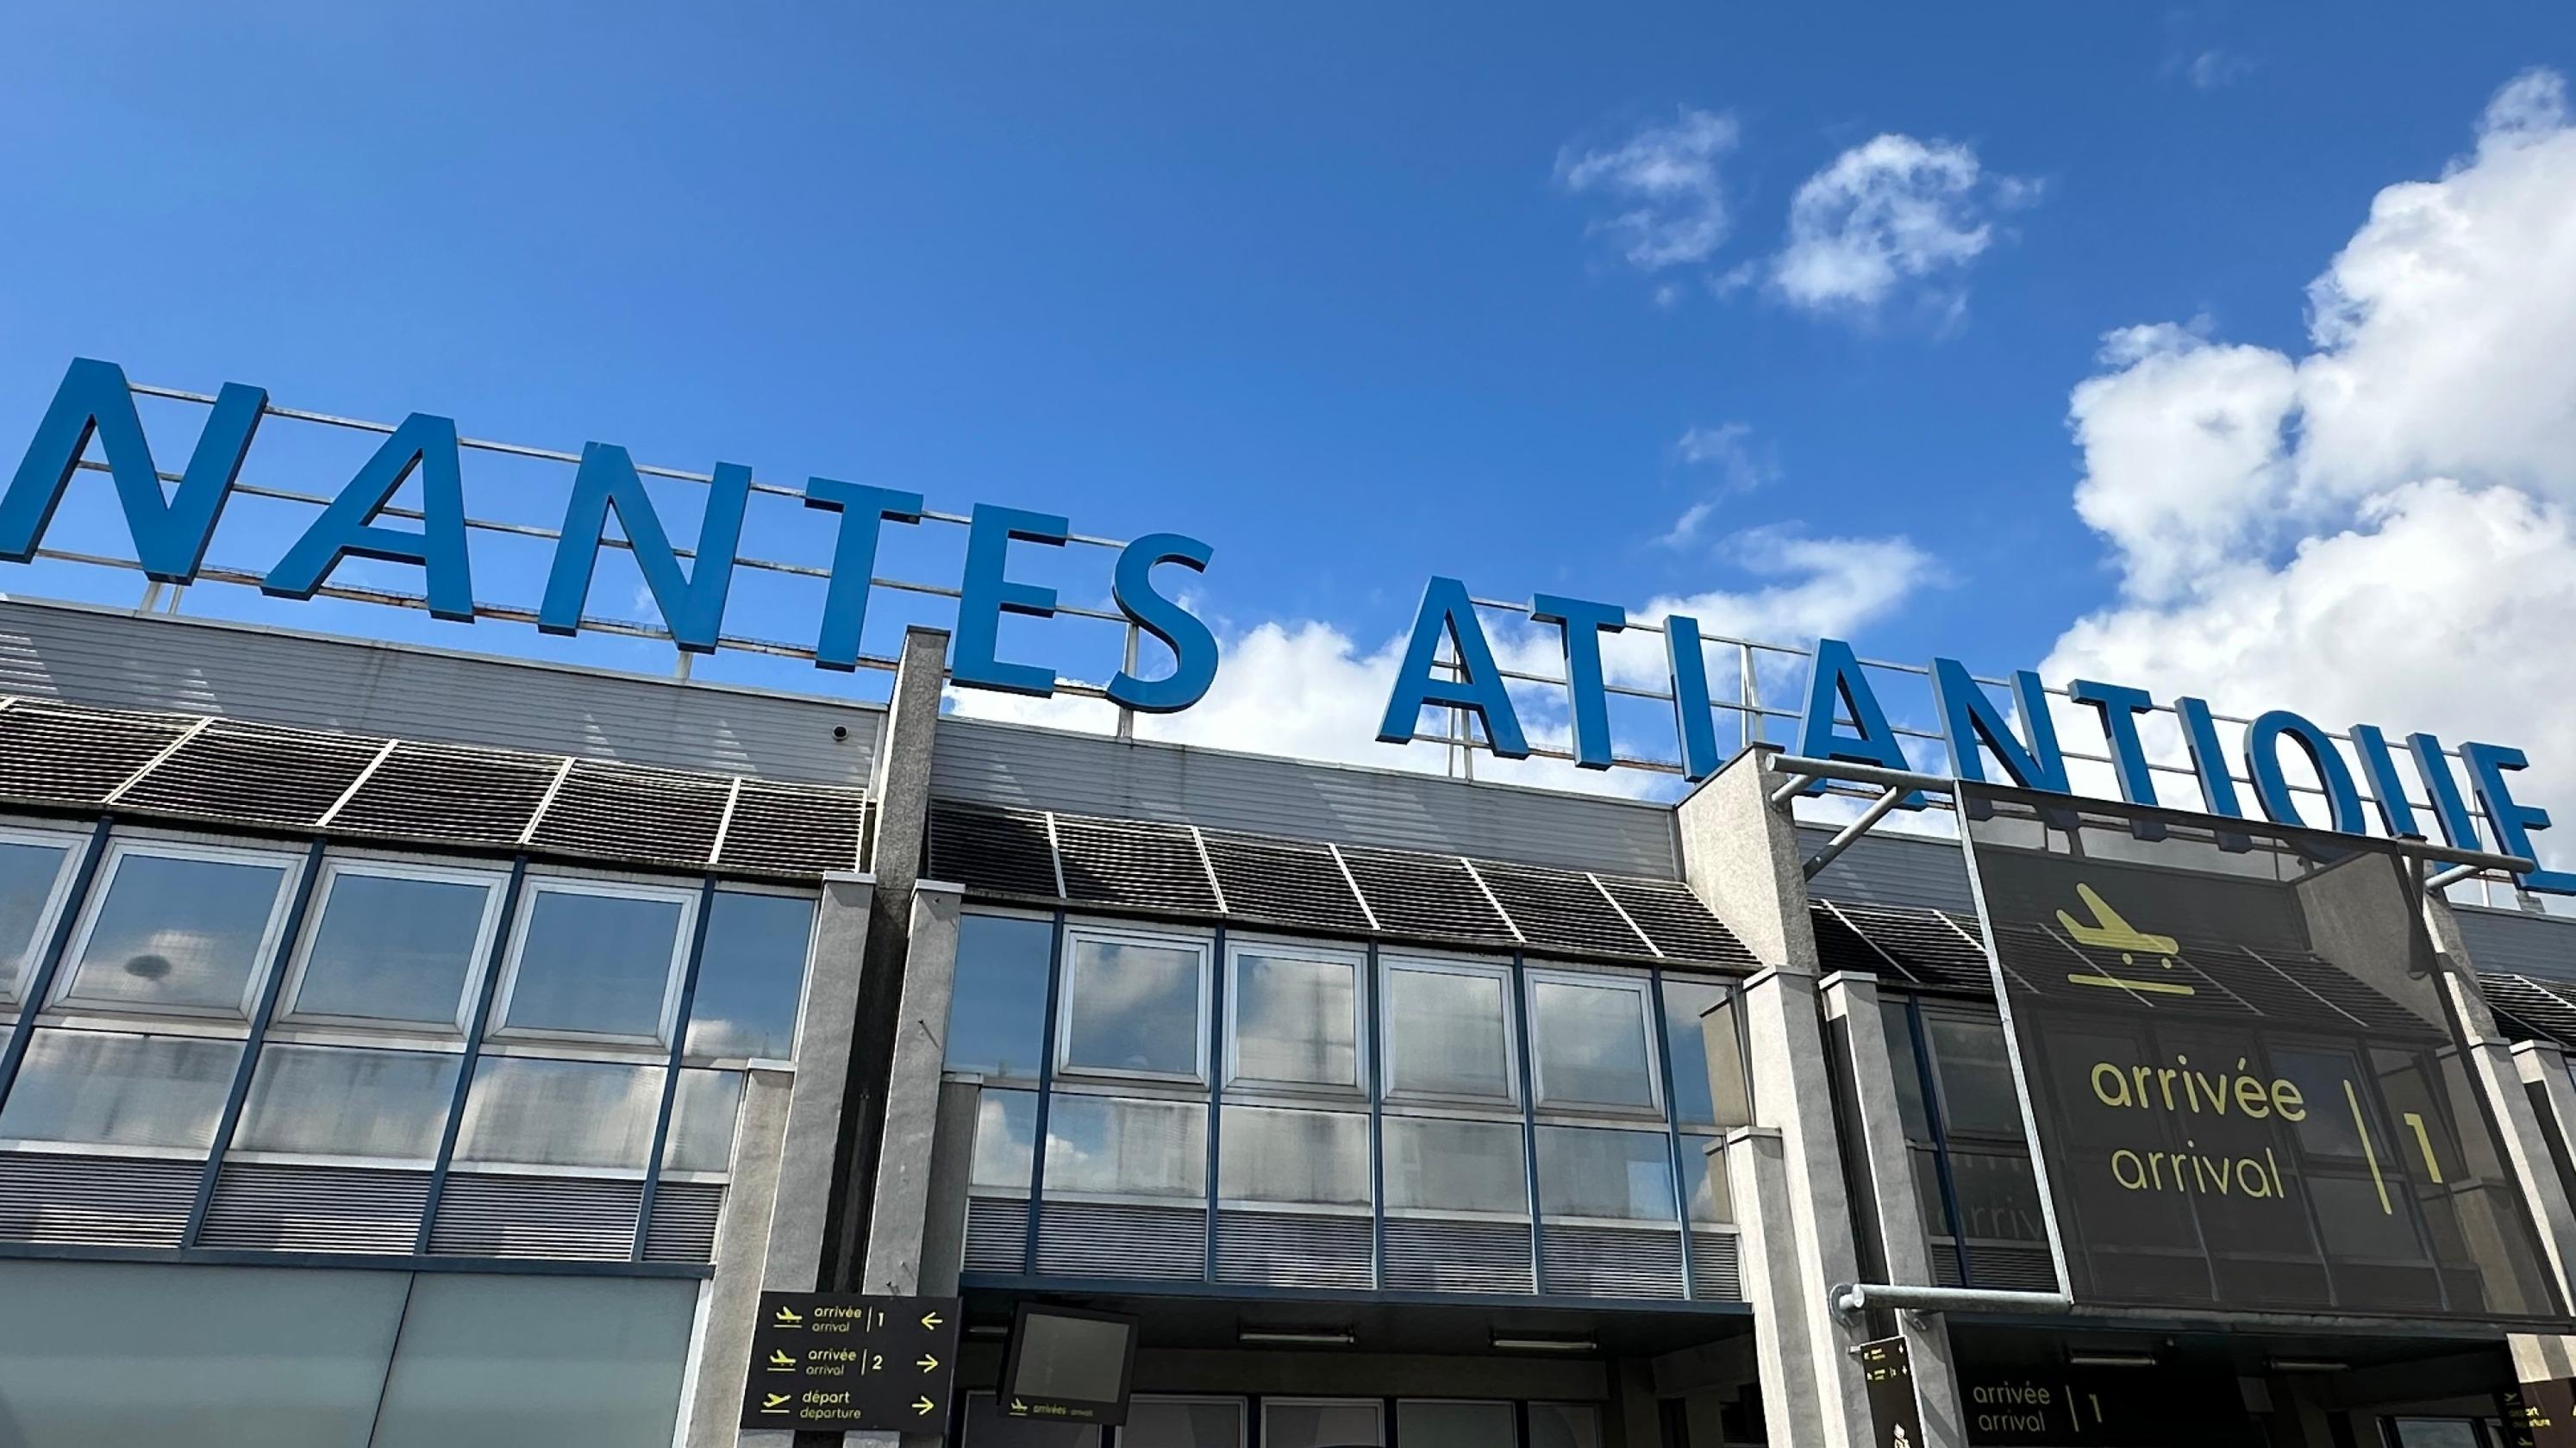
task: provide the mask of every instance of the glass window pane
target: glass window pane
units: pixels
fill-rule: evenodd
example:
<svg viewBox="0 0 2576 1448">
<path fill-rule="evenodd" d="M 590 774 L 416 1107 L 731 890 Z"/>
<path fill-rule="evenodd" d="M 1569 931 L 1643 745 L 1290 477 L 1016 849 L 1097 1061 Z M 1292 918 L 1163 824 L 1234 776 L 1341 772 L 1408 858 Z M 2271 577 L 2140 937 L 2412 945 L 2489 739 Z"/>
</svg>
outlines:
<svg viewBox="0 0 2576 1448">
<path fill-rule="evenodd" d="M 791 897 L 719 891 L 714 898 L 687 1031 L 686 1051 L 698 1057 L 791 1059 L 814 912 L 813 902 Z"/>
<path fill-rule="evenodd" d="M 698 1282 L 670 1279 L 423 1273 L 414 1278 L 369 1448 L 613 1448 L 672 1443 L 689 1362 Z M 603 1330 L 581 1331 L 584 1323 L 603 1324 Z"/>
<path fill-rule="evenodd" d="M 1730 1127 L 1750 1124 L 1751 1112 L 1729 989 L 1722 984 L 1666 976 L 1663 987 L 1667 1029 L 1672 1053 L 1671 1076 L 1676 1118 L 1683 1125 Z M 1715 1046 L 1719 1073 L 1712 1079 L 1710 1044 Z"/>
<path fill-rule="evenodd" d="M 1045 1007 L 1054 935 L 1050 921 L 968 914 L 960 918 L 956 967 L 946 1046 L 946 1069 L 1000 1079 L 1037 1080 L 1044 1051 Z"/>
<path fill-rule="evenodd" d="M 475 954 L 492 891 L 491 885 L 341 871 L 334 872 L 291 1008 L 296 1015 L 455 1026 L 461 1016 L 466 985 L 476 966 Z"/>
<path fill-rule="evenodd" d="M 1922 1088 L 1922 1078 L 1910 1013 L 1902 1000 L 1882 1000 L 1882 1017 L 1895 1089 L 1906 1134 L 1911 1142 L 1930 1143 L 1932 1136 Z"/>
<path fill-rule="evenodd" d="M 67 1000 L 93 1004 L 193 1008 L 244 1014 L 249 983 L 261 964 L 260 951 L 287 867 L 136 853 L 122 855 L 77 965 Z"/>
<path fill-rule="evenodd" d="M 1245 1431 L 1245 1410 L 1242 1402 L 1178 1401 L 1138 1396 L 1131 1401 L 1129 1416 L 1119 1435 L 1120 1448 L 1241 1448 Z"/>
<path fill-rule="evenodd" d="M 980 1094 L 971 1183 L 975 1190 L 1025 1196 L 1029 1188 L 1033 1167 L 1036 1103 L 1036 1092 L 984 1090 Z"/>
<path fill-rule="evenodd" d="M 15 841 L 0 841 L 0 1000 L 14 997 L 27 960 L 36 948 L 35 932 L 70 849 L 68 845 L 41 845 Z"/>
<path fill-rule="evenodd" d="M 461 1057 L 452 1054 L 317 1047 L 277 1043 L 263 1048 L 234 1142 L 238 1149 L 428 1161 L 434 1159 L 452 1098 Z"/>
<path fill-rule="evenodd" d="M 1203 1198 L 1206 1190 L 1206 1108 L 1202 1104 L 1058 1094 L 1050 1105 L 1045 1182 L 1049 1193 L 1063 1192 Z"/>
<path fill-rule="evenodd" d="M 209 1148 L 242 1048 L 238 1041 L 42 1029 L 35 1033 L 0 1118 L 0 1138 L 126 1146 Z"/>
<path fill-rule="evenodd" d="M 1510 1058 L 1505 978 L 1492 974 L 1390 968 L 1386 973 L 1387 1044 L 1390 1091 L 1509 1101 L 1517 1099 Z"/>
<path fill-rule="evenodd" d="M 2000 1020 L 1973 1020 L 1927 1014 L 1925 1019 L 1947 1132 L 2022 1138 L 2025 1130 Z"/>
<path fill-rule="evenodd" d="M 1601 1434 L 1598 1410 L 1591 1405 L 1534 1403 L 1529 1406 L 1530 1448 L 1601 1448 Z"/>
<path fill-rule="evenodd" d="M 1596 985 L 1552 979 L 1534 979 L 1530 985 L 1539 1100 L 1542 1106 L 1653 1109 L 1655 1101 L 1644 989 L 1631 985 Z"/>
<path fill-rule="evenodd" d="M 1066 991 L 1065 1068 L 1159 1074 L 1197 1079 L 1200 1059 L 1201 954 L 1193 949 L 1097 939 L 1076 939 L 1071 952 Z"/>
<path fill-rule="evenodd" d="M 1357 969 L 1352 962 L 1311 959 L 1247 950 L 1235 954 L 1233 979 L 1237 1078 L 1254 1081 L 1355 1088 L 1359 1085 L 1356 1025 Z"/>
<path fill-rule="evenodd" d="M 1228 1106 L 1223 1109 L 1220 1127 L 1219 1196 L 1227 1201 L 1364 1206 L 1371 1200 L 1368 1117 L 1354 1114 Z"/>
<path fill-rule="evenodd" d="M 1669 1140 L 1659 1133 L 1542 1126 L 1538 1128 L 1539 1185 L 1542 1214 L 1549 1218 L 1580 1217 L 1665 1222 L 1675 1221 Z"/>
<path fill-rule="evenodd" d="M 1383 1124 L 1387 1204 L 1390 1208 L 1493 1213 L 1526 1217 L 1528 1204 L 1521 1128 L 1516 1124 L 1387 1116 Z"/>
<path fill-rule="evenodd" d="M 659 1108 L 662 1067 L 485 1056 L 478 1063 L 456 1149 L 457 1160 L 491 1163 L 642 1169 L 650 1150 L 653 1125 Z"/>
<path fill-rule="evenodd" d="M 1397 1439 L 1406 1448 L 1496 1448 L 1513 1443 L 1517 1435 L 1514 1410 L 1509 1403 L 1399 1401 L 1397 1408 Z"/>
<path fill-rule="evenodd" d="M 1968 1238 L 2027 1242 L 2044 1246 L 2047 1240 L 2043 1214 L 2033 1167 L 2028 1156 L 1980 1151 L 1954 1150 L 1950 1154 L 1951 1178 Z"/>
<path fill-rule="evenodd" d="M 1690 1219 L 1694 1225 L 1725 1225 L 1733 1222 L 1731 1190 L 1723 1151 L 1716 1137 L 1683 1136 L 1681 1142 L 1682 1170 L 1691 1186 Z"/>
<path fill-rule="evenodd" d="M 534 893 L 504 1022 L 507 1028 L 661 1039 L 664 1005 L 673 970 L 685 905 L 676 899 L 611 896 L 548 887 Z"/>
<path fill-rule="evenodd" d="M 674 1100 L 664 1159 L 666 1171 L 717 1173 L 729 1171 L 744 1079 L 741 1072 L 690 1068 L 681 1072 Z"/>
<path fill-rule="evenodd" d="M 340 1271 L 295 1267 L 207 1267 L 164 1263 L 9 1261 L 0 1312 L 0 1442 L 19 1448 L 360 1448 L 369 1441 L 412 1274 L 396 1271 Z"/>
<path fill-rule="evenodd" d="M 1373 1402 L 1286 1402 L 1273 1400 L 1262 1403 L 1262 1448 L 1365 1448 L 1383 1443 L 1380 1404 Z"/>
</svg>

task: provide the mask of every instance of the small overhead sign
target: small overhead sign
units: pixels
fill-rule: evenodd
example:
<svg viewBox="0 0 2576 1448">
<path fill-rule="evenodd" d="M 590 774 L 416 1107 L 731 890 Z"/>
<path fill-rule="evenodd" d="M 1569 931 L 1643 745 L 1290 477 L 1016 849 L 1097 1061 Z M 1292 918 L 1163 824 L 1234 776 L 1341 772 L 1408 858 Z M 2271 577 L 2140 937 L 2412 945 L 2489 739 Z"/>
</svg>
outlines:
<svg viewBox="0 0 2576 1448">
<path fill-rule="evenodd" d="M 1924 1437 L 1908 1346 L 1902 1337 L 1889 1337 L 1863 1343 L 1849 1350 L 1864 1372 L 1866 1395 L 1873 1423 L 1873 1448 L 1922 1448 Z"/>
<path fill-rule="evenodd" d="M 741 1420 L 741 1427 L 836 1432 L 862 1430 L 944 1433 L 951 1401 L 960 1308 L 958 1299 L 771 1292 L 762 1293 Z"/>
<path fill-rule="evenodd" d="M 1138 1318 L 1073 1308 L 1023 1304 L 1019 1306 L 1003 1374 L 1000 1401 L 1006 1416 L 1108 1427 L 1124 1423 L 1127 1417 Z"/>
</svg>

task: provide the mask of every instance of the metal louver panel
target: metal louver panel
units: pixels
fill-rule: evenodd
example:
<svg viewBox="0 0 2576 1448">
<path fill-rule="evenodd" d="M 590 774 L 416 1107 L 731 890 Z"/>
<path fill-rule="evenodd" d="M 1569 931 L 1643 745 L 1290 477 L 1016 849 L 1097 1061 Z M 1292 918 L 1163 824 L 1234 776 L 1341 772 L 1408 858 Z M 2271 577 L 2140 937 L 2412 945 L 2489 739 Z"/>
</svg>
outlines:
<svg viewBox="0 0 2576 1448">
<path fill-rule="evenodd" d="M 2059 1285 L 2052 1255 L 2044 1248 L 1983 1246 L 1971 1239 L 1969 1265 L 1977 1287 L 1984 1289 L 2039 1291 L 2057 1291 Z M 1955 1268 L 1955 1254 L 1936 1248 L 1936 1254 L 1951 1257 Z"/>
<path fill-rule="evenodd" d="M 1827 908 L 1899 965 L 1908 976 L 1924 984 L 1991 993 L 1991 971 L 1981 944 L 1958 930 L 1939 912 L 1850 905 L 1827 901 Z"/>
<path fill-rule="evenodd" d="M 1373 1230 L 1370 1217 L 1314 1214 L 1220 1210 L 1218 1221 L 1218 1281 L 1246 1285 L 1364 1290 L 1373 1287 Z"/>
<path fill-rule="evenodd" d="M 2541 982 L 2519 975 L 2481 973 L 2478 979 L 2483 994 L 2503 1026 L 2505 1016 L 2522 1029 L 2517 1033 L 2508 1025 L 2507 1031 L 2525 1039 L 2554 1041 L 2562 1045 L 2576 1045 L 2576 1004 Z"/>
<path fill-rule="evenodd" d="M 174 1248 L 180 1241 L 203 1169 L 202 1163 L 154 1159 L 0 1152 L 0 1240 L 35 1243 Z"/>
<path fill-rule="evenodd" d="M 126 790 L 119 803 L 131 808 L 268 825 L 310 825 L 321 817 L 379 753 L 378 740 L 217 720 L 197 732 Z"/>
<path fill-rule="evenodd" d="M 1402 1218 L 1385 1222 L 1385 1289 L 1526 1295 L 1535 1292 L 1529 1228 L 1524 1224 Z"/>
<path fill-rule="evenodd" d="M 1531 947 L 1588 953 L 1650 957 L 1654 951 L 1585 874 L 1481 860 L 1474 867 Z"/>
<path fill-rule="evenodd" d="M 1875 948 L 1823 901 L 1817 900 L 1810 903 L 1810 921 L 1821 973 L 1828 976 L 1840 972 L 1872 974 L 1902 983 L 1913 983 L 1913 977 Z"/>
<path fill-rule="evenodd" d="M 1183 826 L 1056 814 L 1054 824 L 1066 897 L 1075 901 L 1204 914 L 1221 913 L 1207 870 L 1191 832 Z"/>
<path fill-rule="evenodd" d="M 858 869 L 865 798 L 859 790 L 785 785 L 745 779 L 736 796 L 716 864 L 783 873 L 817 875 Z"/>
<path fill-rule="evenodd" d="M 519 1176 L 455 1172 L 446 1180 L 431 1238 L 431 1254 L 442 1256 L 622 1261 L 630 1258 L 641 1204 L 640 1180 Z"/>
<path fill-rule="evenodd" d="M 1028 1208 L 1026 1200 L 976 1197 L 969 1200 L 963 1267 L 968 1271 L 1020 1274 L 1026 1271 Z"/>
<path fill-rule="evenodd" d="M 1609 1298 L 1681 1300 L 1685 1295 L 1680 1229 L 1634 1229 L 1550 1224 L 1543 1228 L 1546 1274 L 1542 1289 L 1549 1295 Z"/>
<path fill-rule="evenodd" d="M 1662 952 L 1666 960 L 1752 970 L 1760 964 L 1685 884 L 1622 877 L 1598 876 L 1599 883 Z"/>
<path fill-rule="evenodd" d="M 929 824 L 928 877 L 961 885 L 975 892 L 1053 899 L 1058 895 L 1054 857 L 1045 815 L 1034 812 L 994 809 L 939 802 L 932 805 Z"/>
<path fill-rule="evenodd" d="M 414 1251 L 430 1173 L 316 1166 L 226 1163 L 198 1240 L 203 1246 L 229 1249 L 403 1255 Z"/>
<path fill-rule="evenodd" d="M 1509 946 L 1519 943 L 1510 928 L 1461 861 L 1447 857 L 1345 847 L 1341 855 L 1376 919 L 1386 932 Z"/>
<path fill-rule="evenodd" d="M 1743 1301 L 1739 1240 L 1733 1232 L 1693 1230 L 1690 1241 L 1691 1257 L 1692 1299 L 1704 1301 Z"/>
<path fill-rule="evenodd" d="M 516 843 L 561 767 L 560 758 L 403 742 L 365 779 L 332 819 L 333 827 L 354 832 L 488 846 Z"/>
<path fill-rule="evenodd" d="M 191 721 L 21 703 L 0 712 L 0 794 L 15 798 L 61 803 L 97 804 L 178 738 Z"/>
<path fill-rule="evenodd" d="M 1295 928 L 1347 934 L 1367 934 L 1370 922 L 1327 847 L 1278 839 L 1210 832 L 1204 835 L 1207 850 L 1232 915 L 1239 919 L 1264 921 Z"/>
<path fill-rule="evenodd" d="M 722 778 L 577 759 L 538 821 L 530 842 L 537 846 L 676 866 L 703 867 L 711 856 L 729 790 Z"/>
<path fill-rule="evenodd" d="M 657 1186 L 652 1214 L 646 1233 L 644 1257 L 650 1262 L 711 1263 L 727 1188 L 720 1182 L 677 1182 L 665 1180 Z"/>
<path fill-rule="evenodd" d="M 1040 1218 L 1037 1272 L 1052 1276 L 1154 1280 L 1195 1280 L 1203 1277 L 1206 1243 L 1206 1215 L 1204 1207 L 1163 1207 L 1049 1200 Z"/>
</svg>

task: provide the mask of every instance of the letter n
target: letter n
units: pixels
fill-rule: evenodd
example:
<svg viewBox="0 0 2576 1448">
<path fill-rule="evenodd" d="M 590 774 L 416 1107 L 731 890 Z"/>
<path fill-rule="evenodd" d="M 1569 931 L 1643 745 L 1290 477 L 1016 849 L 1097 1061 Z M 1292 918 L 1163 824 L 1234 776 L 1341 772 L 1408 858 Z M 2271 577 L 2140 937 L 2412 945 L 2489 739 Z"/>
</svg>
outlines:
<svg viewBox="0 0 2576 1448">
<path fill-rule="evenodd" d="M 85 358 L 73 360 L 0 504 L 0 559 L 24 563 L 33 558 L 69 482 L 94 436 L 100 442 L 143 572 L 158 581 L 183 584 L 193 581 L 266 405 L 264 389 L 227 382 L 216 398 L 174 495 L 165 495 L 124 372 L 116 364 Z"/>
</svg>

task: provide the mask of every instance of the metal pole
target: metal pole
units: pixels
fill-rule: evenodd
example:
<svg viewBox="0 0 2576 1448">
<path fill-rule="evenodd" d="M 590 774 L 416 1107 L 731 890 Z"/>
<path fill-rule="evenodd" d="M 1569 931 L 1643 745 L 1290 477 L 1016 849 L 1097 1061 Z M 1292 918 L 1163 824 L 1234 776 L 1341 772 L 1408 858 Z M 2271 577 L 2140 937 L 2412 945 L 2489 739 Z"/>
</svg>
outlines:
<svg viewBox="0 0 2576 1448">
<path fill-rule="evenodd" d="M 2072 1310 L 2072 1299 L 2065 1293 L 1859 1283 L 1837 1285 L 1830 1293 L 1829 1302 L 1837 1315 L 1852 1316 L 1872 1308 L 1919 1311 L 1974 1311 L 2060 1313 Z"/>
<path fill-rule="evenodd" d="M 1739 644 L 1739 701 L 1741 706 L 1742 745 L 1748 748 L 1766 736 L 1761 708 L 1754 651 L 1750 643 Z"/>
<path fill-rule="evenodd" d="M 1129 677 L 1133 677 L 1137 666 L 1140 642 L 1140 629 L 1131 621 L 1125 626 L 1122 669 Z M 1134 737 L 1135 711 L 1123 705 L 1117 711 L 1115 737 L 1122 741 L 1131 741 Z"/>
<path fill-rule="evenodd" d="M 1802 865 L 1803 875 L 1811 880 L 1897 806 L 1909 792 L 1904 786 L 1891 786 L 1858 817 L 1835 835 Z"/>
</svg>

